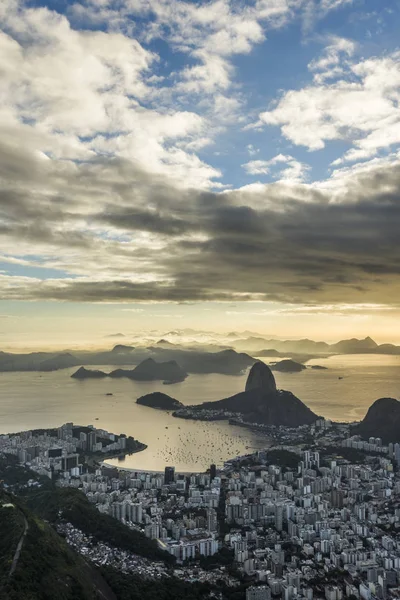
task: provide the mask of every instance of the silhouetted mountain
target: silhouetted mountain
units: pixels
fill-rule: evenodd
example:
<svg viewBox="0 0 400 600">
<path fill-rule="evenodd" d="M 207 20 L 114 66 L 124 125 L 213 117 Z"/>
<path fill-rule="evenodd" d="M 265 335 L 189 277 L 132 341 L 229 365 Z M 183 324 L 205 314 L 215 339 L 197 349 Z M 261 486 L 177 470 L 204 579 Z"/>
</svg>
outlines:
<svg viewBox="0 0 400 600">
<path fill-rule="evenodd" d="M 397 346 L 393 344 L 382 344 L 378 346 L 377 352 L 383 354 L 387 354 L 400 355 L 400 346 Z"/>
<path fill-rule="evenodd" d="M 150 349 L 153 356 L 158 360 L 162 359 L 175 360 L 180 364 L 183 369 L 189 373 L 195 373 L 199 374 L 206 373 L 216 373 L 230 375 L 237 375 L 241 374 L 254 363 L 254 358 L 244 353 L 238 353 L 232 349 L 228 349 L 217 352 L 206 352 L 170 348 L 154 347 Z"/>
<path fill-rule="evenodd" d="M 151 381 L 162 380 L 167 383 L 177 383 L 183 381 L 188 375 L 175 361 L 171 361 L 158 363 L 151 358 L 149 358 L 140 363 L 136 368 L 131 370 L 127 369 L 117 369 L 108 373 L 98 370 L 90 370 L 83 367 L 70 376 L 77 379 L 98 378 L 108 377 L 115 378 L 120 378 L 124 377 L 139 381 Z"/>
<path fill-rule="evenodd" d="M 354 338 L 347 340 L 343 340 L 337 343 L 330 346 L 330 350 L 334 352 L 347 354 L 356 353 L 361 353 L 375 351 L 379 348 L 377 343 L 369 337 L 364 338 L 366 339 L 361 340 Z"/>
<path fill-rule="evenodd" d="M 108 374 L 103 372 L 104 371 L 96 370 L 89 370 L 82 366 L 76 372 L 71 375 L 71 377 L 77 379 L 81 379 L 81 380 L 90 378 L 92 379 L 96 379 L 103 378 L 108 376 Z"/>
<path fill-rule="evenodd" d="M 347 340 L 343 340 L 333 344 L 329 344 L 325 342 L 317 342 L 309 339 L 291 340 L 261 339 L 263 338 L 250 337 L 250 338 L 234 341 L 233 346 L 239 350 L 243 350 L 255 353 L 260 356 L 266 356 L 266 352 L 265 348 L 269 348 L 279 352 L 282 354 L 291 355 L 295 353 L 300 354 L 332 354 L 336 353 L 343 354 L 366 353 L 371 353 L 375 352 L 379 353 L 400 354 L 400 347 L 387 344 L 380 346 L 370 337 L 360 340 L 355 338 Z"/>
<path fill-rule="evenodd" d="M 77 366 L 80 362 L 76 357 L 69 353 L 63 353 L 55 356 L 51 358 L 45 360 L 40 363 L 39 368 L 40 371 L 50 371 L 62 369 Z"/>
<path fill-rule="evenodd" d="M 262 362 L 258 361 L 259 362 L 254 363 L 248 375 L 246 382 L 245 389 L 245 393 L 253 390 L 261 390 L 265 393 L 271 394 L 275 393 L 277 389 L 275 379 L 269 367 Z"/>
<path fill-rule="evenodd" d="M 118 345 L 114 346 L 111 352 L 116 353 L 128 353 L 132 352 L 135 348 L 132 346 L 125 345 L 121 344 L 116 344 Z"/>
<path fill-rule="evenodd" d="M 181 402 L 161 392 L 155 392 L 139 397 L 136 401 L 137 404 L 148 406 L 154 408 L 165 410 L 175 410 L 184 406 Z"/>
<path fill-rule="evenodd" d="M 392 344 L 383 344 L 379 346 L 370 338 L 345 340 L 332 345 L 307 339 L 299 340 L 286 340 L 266 339 L 253 336 L 231 343 L 236 349 L 223 347 L 214 343 L 199 344 L 193 343 L 189 346 L 172 344 L 164 339 L 150 347 L 117 344 L 112 350 L 96 351 L 75 350 L 71 353 L 67 352 L 35 352 L 27 354 L 19 354 L 0 352 L 0 371 L 29 371 L 52 370 L 79 365 L 113 365 L 117 366 L 136 365 L 148 358 L 163 362 L 174 360 L 188 373 L 217 373 L 229 375 L 239 375 L 254 363 L 254 358 L 246 352 L 251 352 L 256 356 L 279 356 L 301 362 L 317 356 L 341 353 L 374 353 L 400 355 L 400 347 Z M 241 353 L 235 350 L 247 350 Z"/>
<path fill-rule="evenodd" d="M 266 349 L 259 351 L 257 351 L 257 356 L 260 357 L 277 357 L 284 356 L 282 353 L 274 349 L 270 348 L 271 349 Z"/>
<path fill-rule="evenodd" d="M 289 359 L 286 359 L 271 365 L 271 369 L 276 371 L 290 373 L 301 372 L 307 368 L 302 364 Z"/>
<path fill-rule="evenodd" d="M 157 345 L 169 347 L 175 347 L 176 345 L 172 343 L 167 340 L 163 339 L 159 339 L 161 340 L 157 341 Z"/>
<path fill-rule="evenodd" d="M 110 373 L 109 376 L 114 378 L 119 377 L 128 377 L 135 380 L 144 381 L 164 380 L 168 382 L 181 382 L 189 375 L 174 361 L 170 361 L 158 363 L 151 358 L 149 358 L 142 362 L 133 370 L 129 370 L 119 369 Z"/>
<path fill-rule="evenodd" d="M 125 335 L 121 333 L 113 333 L 115 334 L 111 334 L 104 336 L 107 338 L 121 338 L 125 337 Z"/>
<path fill-rule="evenodd" d="M 304 354 L 311 354 L 330 353 L 330 345 L 324 342 L 317 342 L 308 339 L 296 340 L 290 340 L 268 339 L 251 337 L 249 338 L 235 341 L 232 345 L 237 349 L 255 353 L 257 354 L 258 351 L 263 352 L 265 348 L 269 348 L 285 354 L 299 353 Z"/>
<path fill-rule="evenodd" d="M 384 443 L 395 442 L 400 442 L 400 401 L 393 398 L 382 398 L 375 401 L 370 407 L 366 415 L 359 425 L 353 428 L 353 433 L 360 435 L 364 438 L 375 437 L 380 437 Z"/>
<path fill-rule="evenodd" d="M 282 425 L 290 427 L 295 427 L 305 424 L 312 424 L 318 417 L 305 404 L 290 392 L 276 389 L 276 385 L 274 377 L 268 366 L 261 362 L 256 362 L 251 369 L 247 379 L 245 391 L 219 401 L 204 403 L 200 405 L 187 407 L 174 413 L 174 416 L 188 418 L 188 411 L 197 419 L 207 419 L 207 411 L 224 411 L 240 413 L 246 421 L 270 425 Z"/>
</svg>

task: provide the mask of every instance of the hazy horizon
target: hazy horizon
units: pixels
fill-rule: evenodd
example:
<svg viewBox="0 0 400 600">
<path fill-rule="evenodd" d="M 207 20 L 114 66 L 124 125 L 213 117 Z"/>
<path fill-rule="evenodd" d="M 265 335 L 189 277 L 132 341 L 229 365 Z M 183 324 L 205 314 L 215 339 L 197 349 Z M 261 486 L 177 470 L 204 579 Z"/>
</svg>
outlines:
<svg viewBox="0 0 400 600">
<path fill-rule="evenodd" d="M 352 335 L 329 338 L 306 336 L 297 336 L 269 334 L 254 330 L 228 330 L 220 333 L 211 331 L 199 330 L 190 330 L 176 328 L 171 331 L 153 329 L 132 331 L 124 333 L 118 332 L 94 335 L 90 337 L 79 338 L 74 334 L 66 339 L 62 337 L 45 341 L 32 340 L 29 344 L 24 340 L 7 341 L 3 338 L 3 342 L 0 349 L 4 352 L 23 352 L 42 351 L 46 352 L 59 351 L 81 351 L 85 350 L 92 351 L 98 351 L 111 350 L 116 344 L 130 345 L 140 347 L 150 346 L 163 338 L 172 343 L 183 347 L 215 345 L 235 347 L 235 340 L 244 339 L 254 336 L 267 340 L 298 340 L 307 339 L 318 342 L 325 342 L 329 344 L 334 344 L 345 339 L 355 338 L 360 339 L 371 337 L 377 344 L 390 343 L 400 345 L 400 341 L 383 339 L 368 334 L 362 335 Z M 233 333 L 237 334 L 237 338 L 233 337 Z M 251 352 L 254 356 L 256 351 Z"/>
<path fill-rule="evenodd" d="M 131 332 L 190 327 L 219 334 L 237 329 L 255 331 L 262 335 L 330 340 L 370 336 L 380 342 L 399 343 L 400 291 L 400 112 L 400 53 L 398 47 L 399 11 L 373 0 L 273 0 L 190 2 L 175 0 L 49 2 L 45 0 L 2 0 L 0 11 L 0 348 L 23 348 L 98 344 L 102 337 L 121 330 Z"/>
</svg>

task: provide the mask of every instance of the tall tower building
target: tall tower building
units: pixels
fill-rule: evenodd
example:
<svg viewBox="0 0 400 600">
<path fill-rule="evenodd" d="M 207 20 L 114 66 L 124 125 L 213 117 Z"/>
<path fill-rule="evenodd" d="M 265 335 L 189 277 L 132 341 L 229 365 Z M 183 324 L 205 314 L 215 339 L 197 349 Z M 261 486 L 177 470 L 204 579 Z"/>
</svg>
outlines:
<svg viewBox="0 0 400 600">
<path fill-rule="evenodd" d="M 207 510 L 207 527 L 208 531 L 213 532 L 217 531 L 217 527 L 218 523 L 217 518 L 217 513 L 215 509 L 211 508 Z"/>
<path fill-rule="evenodd" d="M 164 483 L 167 485 L 175 482 L 175 467 L 171 467 L 167 466 L 168 467 L 165 467 L 164 479 Z"/>
<path fill-rule="evenodd" d="M 283 506 L 280 504 L 276 504 L 275 507 L 275 527 L 278 531 L 282 531 L 283 527 Z"/>
<path fill-rule="evenodd" d="M 96 443 L 96 433 L 94 432 L 89 432 L 87 435 L 87 450 L 89 451 L 93 451 L 94 446 Z"/>
</svg>

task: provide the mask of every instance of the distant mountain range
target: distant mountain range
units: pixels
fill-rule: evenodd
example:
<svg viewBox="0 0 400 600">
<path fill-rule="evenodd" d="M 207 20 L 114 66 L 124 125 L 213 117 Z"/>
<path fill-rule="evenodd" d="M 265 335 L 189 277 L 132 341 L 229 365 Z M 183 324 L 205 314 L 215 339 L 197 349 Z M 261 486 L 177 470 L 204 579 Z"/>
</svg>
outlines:
<svg viewBox="0 0 400 600">
<path fill-rule="evenodd" d="M 163 362 L 174 360 L 188 373 L 217 373 L 229 375 L 239 375 L 254 363 L 254 356 L 281 357 L 289 357 L 300 363 L 312 357 L 320 357 L 338 354 L 375 353 L 379 354 L 400 355 L 400 347 L 392 344 L 378 344 L 370 337 L 360 340 L 355 338 L 332 344 L 305 339 L 299 340 L 279 340 L 253 336 L 234 340 L 233 333 L 228 346 L 216 344 L 194 342 L 187 346 L 172 343 L 165 337 L 147 347 L 118 344 L 110 350 L 92 351 L 81 350 L 77 351 L 17 353 L 0 352 L 0 372 L 9 371 L 49 371 L 78 366 L 101 365 L 134 366 L 148 358 Z"/>
<path fill-rule="evenodd" d="M 174 416 L 187 418 L 188 410 L 197 420 L 208 419 L 207 411 L 233 412 L 241 414 L 246 421 L 262 424 L 292 427 L 313 423 L 318 417 L 299 399 L 289 391 L 277 390 L 274 376 L 270 368 L 265 363 L 256 362 L 252 367 L 249 373 L 244 391 L 219 401 L 213 402 L 207 402 L 200 405 L 186 407 L 175 412 Z"/>
<path fill-rule="evenodd" d="M 171 348 L 165 348 L 160 345 L 147 348 L 130 346 L 118 344 L 110 350 L 94 352 L 82 351 L 77 352 L 49 353 L 42 352 L 26 354 L 17 354 L 0 352 L 0 372 L 11 371 L 50 371 L 78 366 L 105 365 L 125 366 L 130 365 L 135 366 L 148 359 L 160 362 L 176 361 L 186 373 L 216 373 L 230 375 L 239 375 L 254 363 L 254 358 L 244 353 L 239 353 L 232 349 L 227 349 L 216 352 L 207 352 L 199 350 L 192 350 L 178 347 L 171 344 Z"/>
<path fill-rule="evenodd" d="M 363 339 L 354 338 L 340 341 L 334 344 L 329 344 L 325 342 L 317 342 L 309 339 L 293 340 L 282 340 L 261 338 L 252 336 L 244 339 L 233 340 L 232 344 L 237 350 L 255 353 L 259 352 L 259 355 L 276 355 L 276 352 L 290 354 L 294 353 L 301 354 L 348 354 L 369 353 L 392 354 L 400 354 L 400 346 L 396 346 L 392 344 L 386 344 L 378 345 L 370 336 Z M 272 354 L 267 353 L 272 350 Z"/>
</svg>

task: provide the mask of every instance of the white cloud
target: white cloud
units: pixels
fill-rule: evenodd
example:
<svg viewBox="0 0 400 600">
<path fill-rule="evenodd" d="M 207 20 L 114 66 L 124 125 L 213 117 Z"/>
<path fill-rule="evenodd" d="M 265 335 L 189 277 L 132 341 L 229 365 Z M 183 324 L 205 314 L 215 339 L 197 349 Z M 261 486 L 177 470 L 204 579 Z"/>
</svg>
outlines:
<svg viewBox="0 0 400 600">
<path fill-rule="evenodd" d="M 265 175 L 270 173 L 272 167 L 281 164 L 287 165 L 286 168 L 281 168 L 279 172 L 275 177 L 280 181 L 303 181 L 309 168 L 309 166 L 298 161 L 289 155 L 279 154 L 269 160 L 253 160 L 241 165 L 249 175 Z"/>
<path fill-rule="evenodd" d="M 332 36 L 330 45 L 326 46 L 321 56 L 311 62 L 308 66 L 311 71 L 314 72 L 314 81 L 318 84 L 322 84 L 325 80 L 336 78 L 344 73 L 345 69 L 345 66 L 349 66 L 349 62 L 345 59 L 352 57 L 356 49 L 356 43 L 345 38 L 341 38 L 336 36 Z"/>
<path fill-rule="evenodd" d="M 210 142 L 208 119 L 198 114 L 158 103 L 159 109 L 144 108 L 143 103 L 149 103 L 154 93 L 154 74 L 151 69 L 158 63 L 158 56 L 147 50 L 135 39 L 120 32 L 80 31 L 73 29 L 66 17 L 44 8 L 26 9 L 16 3 L 10 4 L 3 23 L 8 33 L 0 30 L 0 126 L 2 138 L 17 143 L 20 138 L 26 147 L 34 149 L 39 155 L 53 159 L 86 160 L 98 155 L 119 156 L 132 160 L 152 171 L 172 177 L 182 185 L 209 187 L 220 172 L 199 159 L 193 152 Z"/>
<path fill-rule="evenodd" d="M 252 144 L 248 144 L 246 147 L 246 149 L 249 155 L 252 156 L 253 156 L 259 153 L 260 151 L 259 149 L 255 148 Z"/>
<path fill-rule="evenodd" d="M 310 65 L 312 69 L 321 69 L 314 84 L 299 90 L 290 90 L 284 94 L 274 109 L 261 113 L 259 122 L 270 125 L 280 126 L 282 135 L 297 145 L 303 145 L 314 151 L 323 148 L 327 141 L 340 139 L 352 142 L 354 147 L 344 155 L 343 160 L 365 159 L 375 155 L 381 149 L 400 142 L 400 115 L 398 109 L 400 98 L 400 51 L 381 58 L 372 58 L 348 65 L 347 71 L 338 79 L 329 85 L 324 82 L 323 69 L 329 74 L 333 63 L 336 69 L 340 62 L 335 47 L 330 46 L 322 60 Z M 351 50 L 351 46 L 344 46 L 347 57 Z"/>
</svg>

